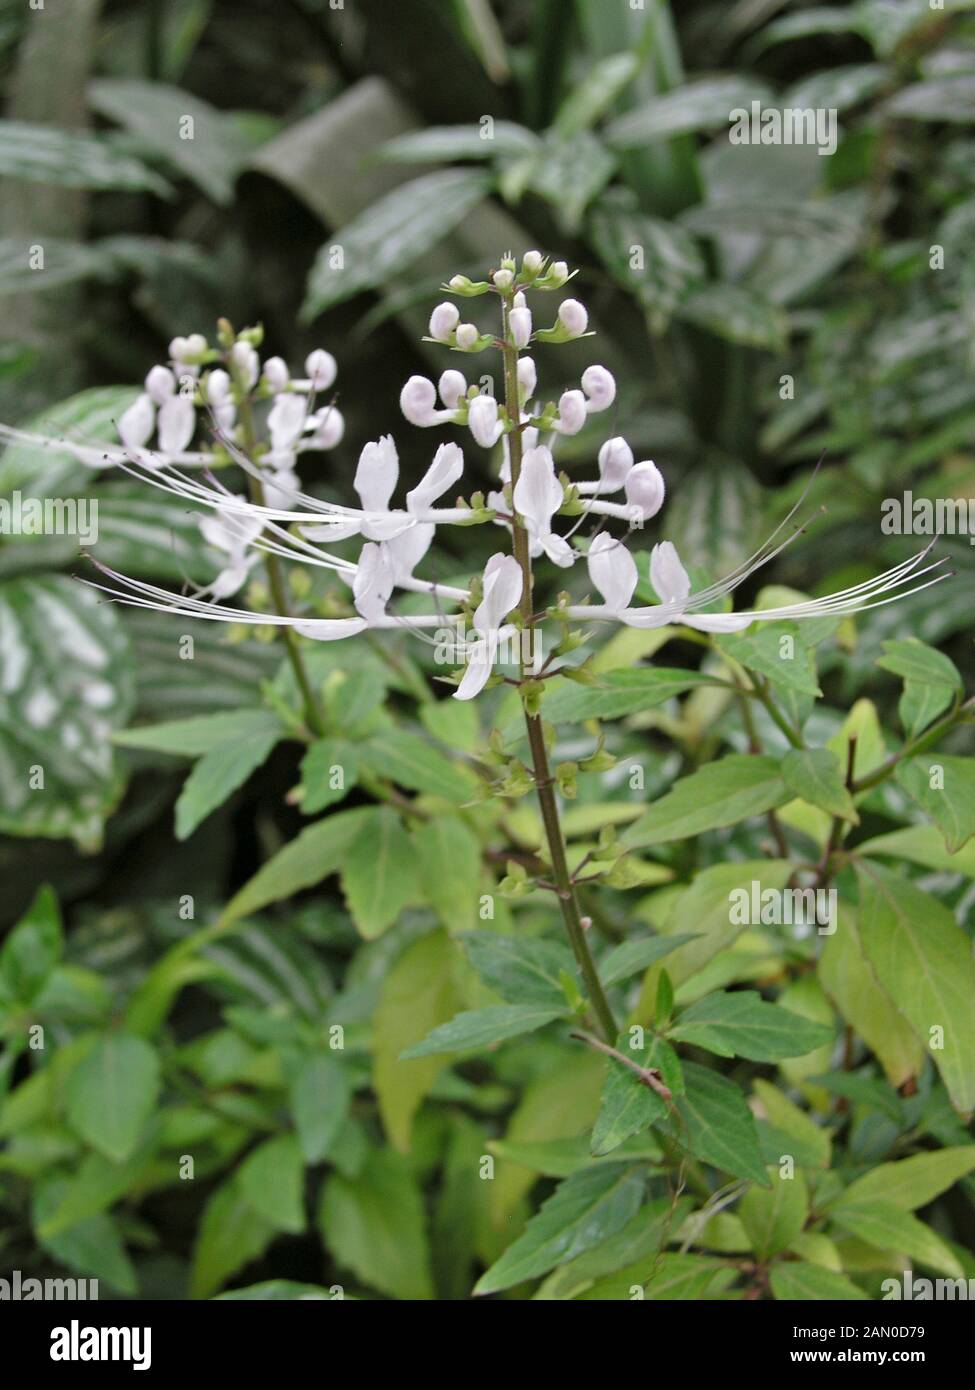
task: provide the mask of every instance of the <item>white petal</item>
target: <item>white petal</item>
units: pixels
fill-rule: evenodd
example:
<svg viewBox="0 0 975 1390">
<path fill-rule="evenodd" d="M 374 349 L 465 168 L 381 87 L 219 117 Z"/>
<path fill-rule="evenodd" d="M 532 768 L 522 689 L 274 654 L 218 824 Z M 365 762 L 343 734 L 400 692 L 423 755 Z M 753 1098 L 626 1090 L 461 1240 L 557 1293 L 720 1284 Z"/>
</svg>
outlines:
<svg viewBox="0 0 975 1390">
<path fill-rule="evenodd" d="M 434 308 L 430 317 L 428 329 L 430 337 L 442 342 L 448 342 L 457 326 L 460 317 L 458 307 L 451 302 L 444 302 Z"/>
<path fill-rule="evenodd" d="M 483 688 L 491 674 L 492 666 L 487 642 L 482 640 L 468 649 L 466 668 L 460 684 L 452 697 L 462 701 L 474 698 Z"/>
<path fill-rule="evenodd" d="M 438 389 L 440 398 L 444 406 L 451 410 L 456 409 L 460 401 L 466 394 L 468 387 L 466 379 L 461 372 L 455 369 L 448 369 L 443 372 L 438 381 Z"/>
<path fill-rule="evenodd" d="M 360 455 L 354 480 L 354 486 L 366 511 L 387 511 L 398 479 L 398 455 L 391 434 L 365 445 Z"/>
<path fill-rule="evenodd" d="M 294 630 L 300 634 L 314 640 L 333 641 L 359 634 L 367 628 L 368 623 L 361 618 L 352 618 L 335 620 L 317 619 L 296 621 L 293 625 Z"/>
<path fill-rule="evenodd" d="M 420 483 L 406 495 L 407 509 L 411 512 L 420 512 L 430 507 L 462 477 L 464 465 L 463 452 L 456 443 L 444 443 L 439 447 L 429 468 Z"/>
<path fill-rule="evenodd" d="M 632 468 L 627 475 L 624 485 L 628 504 L 635 509 L 643 520 L 652 518 L 662 507 L 665 497 L 665 484 L 662 474 L 652 461 L 643 461 Z"/>
<path fill-rule="evenodd" d="M 581 380 L 582 388 L 588 400 L 588 409 L 589 413 L 600 412 L 610 407 L 616 396 L 616 383 L 612 374 L 604 366 L 592 365 L 583 372 Z"/>
<path fill-rule="evenodd" d="M 328 389 L 336 379 L 337 373 L 337 365 L 334 356 L 330 353 L 322 349 L 315 349 L 306 357 L 305 368 L 313 391 L 320 391 Z"/>
<path fill-rule="evenodd" d="M 558 404 L 558 417 L 553 426 L 557 432 L 567 435 L 574 435 L 580 431 L 585 423 L 587 416 L 586 399 L 581 390 L 574 389 L 563 393 Z"/>
<path fill-rule="evenodd" d="M 530 532 L 537 537 L 550 533 L 552 516 L 562 504 L 564 496 L 562 485 L 556 476 L 554 460 L 549 449 L 543 445 L 526 451 L 523 457 L 520 475 L 513 494 L 515 509 L 525 521 Z"/>
<path fill-rule="evenodd" d="M 393 588 L 392 571 L 387 558 L 379 545 L 368 543 L 363 546 L 352 585 L 355 606 L 361 617 L 371 623 L 383 617 Z"/>
<path fill-rule="evenodd" d="M 499 552 L 490 558 L 485 567 L 483 578 L 483 598 L 473 615 L 473 625 L 478 632 L 486 633 L 497 630 L 506 616 L 514 609 L 522 597 L 523 579 L 521 568 L 513 556 Z"/>
<path fill-rule="evenodd" d="M 526 307 L 518 307 L 511 310 L 509 316 L 509 322 L 513 344 L 519 349 L 526 348 L 532 335 L 533 324 L 531 310 Z"/>
<path fill-rule="evenodd" d="M 382 546 L 395 583 L 400 586 L 404 581 L 412 578 L 415 567 L 428 551 L 433 539 L 436 528 L 433 523 L 420 523 L 383 542 Z"/>
<path fill-rule="evenodd" d="M 499 436 L 503 431 L 503 426 L 498 417 L 498 402 L 490 395 L 479 395 L 470 402 L 468 413 L 468 424 L 475 441 L 483 447 L 490 448 L 496 443 Z"/>
<path fill-rule="evenodd" d="M 315 412 L 309 422 L 313 427 L 312 432 L 305 442 L 306 447 L 318 450 L 329 450 L 337 446 L 344 435 L 345 422 L 341 412 L 332 404 Z"/>
<path fill-rule="evenodd" d="M 527 402 L 534 394 L 537 383 L 537 374 L 535 362 L 531 357 L 526 356 L 519 359 L 517 369 L 517 375 L 523 398 Z"/>
<path fill-rule="evenodd" d="M 194 405 L 189 396 L 177 395 L 169 398 L 159 410 L 158 421 L 158 439 L 161 452 L 168 454 L 176 454 L 185 450 L 193 437 L 196 421 Z"/>
<path fill-rule="evenodd" d="M 749 626 L 754 619 L 750 614 L 732 614 L 692 615 L 682 614 L 679 621 L 688 626 L 702 631 L 719 633 L 739 631 Z"/>
<path fill-rule="evenodd" d="M 663 603 L 682 605 L 687 599 L 690 592 L 690 581 L 673 544 L 665 541 L 654 546 L 650 557 L 650 577 L 654 590 Z"/>
<path fill-rule="evenodd" d="M 289 450 L 301 435 L 306 424 L 307 402 L 303 396 L 293 393 L 284 393 L 277 396 L 268 416 L 267 423 L 273 452 Z"/>
<path fill-rule="evenodd" d="M 418 426 L 428 426 L 436 422 L 438 415 L 436 408 L 436 391 L 431 380 L 415 374 L 409 378 L 401 390 L 400 405 L 404 417 L 411 423 Z"/>
<path fill-rule="evenodd" d="M 150 369 L 145 379 L 145 390 L 156 405 L 162 405 L 167 398 L 173 395 L 176 389 L 176 381 L 173 373 L 169 368 L 161 365 L 156 365 Z"/>
<path fill-rule="evenodd" d="M 151 436 L 155 422 L 155 410 L 152 400 L 148 394 L 143 393 L 139 395 L 135 402 L 123 413 L 118 422 L 119 437 L 127 448 L 136 449 L 143 447 Z"/>
<path fill-rule="evenodd" d="M 623 544 L 603 531 L 596 537 L 589 550 L 587 558 L 588 572 L 593 583 L 602 596 L 607 607 L 620 612 L 628 607 L 638 582 L 638 571 L 634 558 Z"/>
<path fill-rule="evenodd" d="M 618 491 L 624 484 L 634 464 L 633 452 L 624 438 L 617 436 L 606 441 L 599 450 L 598 459 L 600 478 L 603 485 L 599 491 L 608 493 Z"/>
</svg>

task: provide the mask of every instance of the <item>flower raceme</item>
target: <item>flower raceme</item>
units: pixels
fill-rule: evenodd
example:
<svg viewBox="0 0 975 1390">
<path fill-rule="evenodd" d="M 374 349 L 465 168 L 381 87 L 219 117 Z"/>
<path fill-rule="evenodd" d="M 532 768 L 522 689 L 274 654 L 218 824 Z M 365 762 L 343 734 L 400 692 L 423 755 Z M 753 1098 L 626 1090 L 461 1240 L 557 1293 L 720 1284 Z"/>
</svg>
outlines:
<svg viewBox="0 0 975 1390">
<path fill-rule="evenodd" d="M 598 477 L 568 481 L 556 468 L 557 442 L 614 405 L 617 384 L 608 369 L 595 363 L 555 402 L 536 401 L 537 373 L 529 344 L 559 344 L 590 333 L 587 310 L 576 298 L 563 300 L 551 329 L 536 329 L 527 294 L 558 289 L 571 278 L 566 266 L 528 251 L 520 265 L 507 256 L 489 282 L 455 276 L 444 289 L 461 298 L 493 293 L 501 299 L 501 337 L 479 331 L 449 300 L 433 309 L 428 338 L 458 353 L 501 348 L 513 383 L 505 403 L 472 385 L 456 367 L 444 370 L 437 383 L 414 374 L 399 395 L 402 414 L 412 426 L 465 428 L 477 447 L 500 451 L 498 487 L 487 498 L 438 506 L 464 477 L 464 453 L 456 440 L 441 443 L 421 480 L 405 494 L 405 507 L 392 506 L 401 468 L 392 435 L 364 444 L 351 482 L 361 505 L 349 507 L 304 492 L 297 470 L 300 455 L 333 449 L 343 440 L 344 424 L 334 405 L 316 401 L 336 381 L 336 360 L 321 348 L 307 356 L 304 377 L 293 378 L 281 357 L 259 358 L 260 329 L 236 333 L 222 320 L 216 348 L 198 334 L 172 340 L 168 363 L 150 369 L 143 390 L 118 421 L 119 442 L 59 440 L 0 426 L 5 438 L 70 453 L 91 469 L 117 468 L 200 509 L 199 524 L 218 571 L 209 582 L 177 594 L 98 565 L 106 582 L 95 584 L 121 602 L 204 620 L 289 628 L 313 640 L 335 641 L 372 629 L 401 628 L 417 633 L 451 624 L 469 635 L 457 647 L 465 668 L 454 696 L 469 700 L 488 684 L 501 640 L 538 619 L 526 606 L 534 561 L 546 560 L 566 572 L 581 559 L 601 603 L 560 601 L 558 619 L 653 628 L 675 623 L 711 633 L 738 631 L 753 622 L 847 614 L 899 599 L 948 577 L 940 562 L 924 565 L 928 549 L 870 580 L 826 597 L 759 611 L 713 611 L 800 533 L 789 527 L 799 503 L 769 540 L 729 575 L 695 593 L 674 544 L 663 540 L 650 551 L 648 575 L 659 603 L 633 605 L 641 574 L 631 547 L 644 525 L 662 510 L 666 493 L 663 475 L 652 460 L 637 461 L 625 438 L 612 434 L 597 451 Z M 261 557 L 333 572 L 351 591 L 350 617 L 260 612 L 224 603 L 241 590 Z M 515 555 L 496 552 L 468 590 L 416 577 L 439 525 L 492 524 L 512 534 Z M 389 611 L 397 590 L 428 596 L 431 613 Z M 242 473 L 247 492 L 225 487 L 218 474 L 232 467 Z M 267 402 L 263 438 L 259 443 L 253 429 L 254 408 Z M 356 560 L 331 548 L 355 537 L 362 543 Z M 596 523 L 591 539 L 577 534 L 585 522 Z M 518 560 L 517 536 L 524 533 L 526 554 Z"/>
</svg>

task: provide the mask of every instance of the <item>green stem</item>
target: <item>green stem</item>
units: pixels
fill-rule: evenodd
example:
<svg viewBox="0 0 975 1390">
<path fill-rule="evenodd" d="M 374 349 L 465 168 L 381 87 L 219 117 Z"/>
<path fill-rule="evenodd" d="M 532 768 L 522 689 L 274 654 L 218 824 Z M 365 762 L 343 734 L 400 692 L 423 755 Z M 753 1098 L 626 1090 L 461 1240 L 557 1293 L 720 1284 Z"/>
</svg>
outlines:
<svg viewBox="0 0 975 1390">
<path fill-rule="evenodd" d="M 305 721 L 314 737 L 322 737 L 327 730 L 323 712 L 310 680 L 298 636 L 289 625 L 283 628 L 287 654 L 303 704 Z M 278 555 L 268 553 L 266 557 L 266 570 L 275 612 L 282 617 L 291 616 L 282 568 Z M 244 450 L 250 458 L 255 459 L 257 443 L 250 400 L 241 387 L 239 415 L 243 435 L 242 442 Z M 266 505 L 263 485 L 258 479 L 248 475 L 249 489 L 252 501 L 258 505 Z"/>
<path fill-rule="evenodd" d="M 805 745 L 801 736 L 789 723 L 779 710 L 769 692 L 767 683 L 746 667 L 745 669 L 752 683 L 754 696 L 759 699 L 773 721 L 785 736 L 793 748 L 803 749 Z"/>
<path fill-rule="evenodd" d="M 904 759 L 925 751 L 936 743 L 958 723 L 963 721 L 964 707 L 956 705 L 945 717 L 933 726 L 927 733 L 908 743 L 898 752 L 892 755 L 872 772 L 853 782 L 850 789 L 853 794 L 858 794 L 871 789 L 887 779 Z"/>
<path fill-rule="evenodd" d="M 588 946 L 575 888 L 570 874 L 541 718 L 526 709 L 525 715 L 534 781 L 548 846 L 555 886 L 566 931 L 581 972 L 585 990 L 606 1042 L 615 1046 L 618 1030 Z M 505 402 L 508 416 L 514 427 L 507 436 L 510 456 L 512 494 L 519 479 L 522 459 L 521 413 L 517 374 L 518 351 L 511 344 L 508 328 L 509 298 L 502 299 Z M 524 628 L 529 631 L 534 625 L 532 594 L 532 569 L 528 535 L 515 513 L 513 500 L 513 552 L 522 572 L 523 582 L 520 611 Z M 522 680 L 530 677 L 522 646 Z"/>
</svg>

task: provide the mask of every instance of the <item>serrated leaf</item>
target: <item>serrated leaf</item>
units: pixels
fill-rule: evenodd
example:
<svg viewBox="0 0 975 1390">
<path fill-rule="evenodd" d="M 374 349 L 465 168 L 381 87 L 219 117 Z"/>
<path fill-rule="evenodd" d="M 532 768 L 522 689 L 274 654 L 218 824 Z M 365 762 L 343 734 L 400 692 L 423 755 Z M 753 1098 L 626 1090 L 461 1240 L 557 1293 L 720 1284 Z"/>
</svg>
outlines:
<svg viewBox="0 0 975 1390">
<path fill-rule="evenodd" d="M 781 767 L 783 778 L 788 786 L 804 801 L 854 824 L 860 822 L 852 798 L 844 782 L 844 777 L 838 759 L 829 749 L 790 749 L 782 759 Z"/>
<path fill-rule="evenodd" d="M 524 1232 L 487 1271 L 475 1285 L 474 1294 L 492 1293 L 540 1275 L 557 1265 L 572 1259 L 619 1231 L 632 1217 L 642 1202 L 645 1181 L 639 1173 L 624 1166 L 609 1165 L 585 1169 L 564 1180 L 553 1195 L 530 1221 Z"/>
<path fill-rule="evenodd" d="M 312 743 L 301 763 L 301 772 L 303 792 L 301 807 L 304 814 L 316 813 L 344 799 L 356 784 L 358 777 L 358 759 L 355 745 L 348 741 L 336 738 L 321 738 Z"/>
<path fill-rule="evenodd" d="M 113 741 L 117 746 L 190 758 L 201 757 L 229 742 L 264 738 L 276 731 L 280 737 L 284 733 L 280 720 L 270 711 L 259 709 L 241 709 L 122 730 L 113 735 Z"/>
<path fill-rule="evenodd" d="M 333 1172 L 323 1190 L 318 1221 L 323 1242 L 339 1265 L 349 1269 L 370 1286 L 401 1300 L 430 1299 L 433 1295 L 428 1242 L 425 1230 L 422 1197 L 408 1162 L 394 1151 L 372 1149 L 355 1179 Z"/>
<path fill-rule="evenodd" d="M 899 763 L 895 773 L 897 782 L 935 823 L 942 832 L 949 853 L 955 853 L 965 845 L 975 832 L 975 758 L 966 758 L 933 751 Z"/>
<path fill-rule="evenodd" d="M 863 952 L 879 983 L 930 1053 L 956 1107 L 964 1113 L 975 1109 L 975 975 L 971 944 L 943 904 L 911 882 L 873 862 L 856 863 L 861 898 L 859 935 Z"/>
<path fill-rule="evenodd" d="M 633 1071 L 614 1058 L 610 1058 L 602 1093 L 600 1111 L 593 1131 L 591 1146 L 594 1155 L 604 1155 L 615 1149 L 631 1136 L 666 1118 L 668 1106 L 658 1093 L 644 1084 Z M 640 1049 L 630 1048 L 628 1035 L 623 1034 L 617 1042 L 617 1049 L 640 1066 L 659 1070 L 663 1082 L 673 1094 L 679 1094 L 685 1089 L 680 1064 L 672 1048 L 661 1038 L 654 1036 Z"/>
<path fill-rule="evenodd" d="M 915 638 L 887 640 L 882 643 L 883 654 L 875 661 L 877 666 L 898 675 L 903 679 L 925 684 L 945 686 L 953 691 L 961 691 L 963 687 L 962 679 L 955 665 L 945 654 Z"/>
<path fill-rule="evenodd" d="M 268 757 L 280 739 L 282 731 L 278 728 L 257 736 L 251 736 L 246 742 L 236 739 L 220 744 L 205 754 L 196 762 L 183 787 L 175 807 L 175 833 L 178 840 L 186 840 L 201 822 L 228 799 Z"/>
<path fill-rule="evenodd" d="M 789 1246 L 804 1228 L 809 1212 L 808 1190 L 802 1174 L 797 1171 L 791 1178 L 784 1177 L 777 1166 L 768 1168 L 769 1190 L 751 1188 L 746 1192 L 738 1206 L 738 1215 L 750 1239 L 752 1249 L 763 1263 Z"/>
<path fill-rule="evenodd" d="M 350 846 L 360 833 L 370 813 L 366 807 L 330 815 L 308 827 L 264 865 L 252 879 L 231 899 L 221 918 L 222 925 L 227 925 L 258 910 L 269 903 L 288 897 L 319 882 L 337 871 L 344 862 Z"/>
<path fill-rule="evenodd" d="M 963 1278 L 964 1271 L 957 1258 L 946 1244 L 928 1227 L 908 1212 L 889 1202 L 868 1199 L 854 1200 L 845 1198 L 831 1206 L 829 1212 L 831 1219 L 844 1230 L 878 1249 L 908 1256 L 953 1278 Z"/>
<path fill-rule="evenodd" d="M 720 634 L 714 639 L 718 647 L 744 666 L 767 678 L 773 685 L 796 694 L 816 697 L 821 694 L 816 678 L 814 655 L 801 639 L 799 624 L 782 622 L 762 625 L 741 633 Z M 783 637 L 792 639 L 788 644 L 783 644 Z"/>
<path fill-rule="evenodd" d="M 850 1184 L 839 1199 L 847 1204 L 865 1201 L 882 1201 L 905 1211 L 912 1211 L 929 1203 L 975 1169 L 975 1145 L 962 1145 L 913 1155 L 904 1159 L 881 1164 Z"/>
<path fill-rule="evenodd" d="M 455 814 L 434 817 L 413 833 L 420 884 L 423 894 L 446 928 L 453 934 L 468 930 L 476 924 L 478 916 L 482 853 L 480 842 L 474 832 Z"/>
<path fill-rule="evenodd" d="M 304 1166 L 298 1141 L 293 1134 L 285 1133 L 266 1140 L 250 1153 L 237 1170 L 236 1176 L 241 1194 L 254 1211 L 279 1230 L 296 1234 L 305 1230 L 304 1193 Z"/>
<path fill-rule="evenodd" d="M 132 1153 L 155 1104 L 160 1089 L 160 1062 L 155 1050 L 141 1038 L 121 1033 L 111 1033 L 100 1037 L 69 1077 L 65 1086 L 66 1113 L 70 1124 L 91 1146 L 110 1159 L 121 1162 Z"/>
<path fill-rule="evenodd" d="M 418 898 L 416 862 L 410 839 L 397 813 L 388 807 L 367 809 L 342 859 L 341 880 L 349 911 L 358 930 L 367 939 L 374 939 L 392 926 L 403 908 Z"/>
<path fill-rule="evenodd" d="M 462 1002 L 454 977 L 458 954 L 446 932 L 438 930 L 427 934 L 406 949 L 384 979 L 373 1021 L 374 1049 L 373 1080 L 383 1124 L 394 1146 L 404 1153 L 409 1150 L 413 1116 L 449 1058 L 439 1055 L 425 1055 L 417 1060 L 406 1060 L 405 1051 L 450 1019 Z"/>
<path fill-rule="evenodd" d="M 115 1220 L 105 1212 L 90 1216 L 66 1230 L 50 1235 L 41 1234 L 49 1218 L 65 1198 L 68 1183 L 64 1180 L 57 1179 L 43 1183 L 37 1188 L 32 1207 L 32 1217 L 39 1245 L 58 1263 L 86 1277 L 92 1277 L 125 1294 L 135 1296 L 138 1290 L 138 1279 Z"/>
<path fill-rule="evenodd" d="M 817 1164 L 825 1168 L 829 1167 L 831 1152 L 831 1135 L 773 1084 L 757 1077 L 753 1084 L 755 1092 L 770 1123 L 775 1129 L 801 1145 L 813 1155 Z"/>
<path fill-rule="evenodd" d="M 425 1057 L 443 1053 L 472 1051 L 536 1030 L 566 1014 L 568 1006 L 564 1003 L 561 1009 L 548 1008 L 534 1004 L 492 1006 L 482 1009 L 460 1013 L 448 1022 L 436 1028 L 421 1042 L 409 1048 L 401 1054 L 403 1060 Z"/>
<path fill-rule="evenodd" d="M 730 754 L 680 780 L 641 817 L 622 837 L 624 844 L 635 848 L 682 839 L 757 816 L 785 803 L 793 795 L 783 779 L 776 759 L 762 755 Z"/>
<path fill-rule="evenodd" d="M 714 679 L 696 672 L 656 667 L 638 667 L 607 672 L 601 675 L 596 686 L 582 686 L 560 681 L 553 682 L 543 695 L 542 712 L 545 719 L 553 723 L 572 723 L 592 719 L 614 719 L 655 707 L 692 689 L 715 684 Z"/>
<path fill-rule="evenodd" d="M 697 1157 L 735 1176 L 751 1179 L 763 1188 L 769 1184 L 761 1157 L 755 1123 L 740 1088 L 726 1077 L 690 1062 L 683 1062 L 685 1093 L 674 1100 L 684 1124 L 673 1133 Z"/>
<path fill-rule="evenodd" d="M 359 746 L 360 761 L 375 774 L 415 791 L 422 792 L 459 804 L 471 799 L 475 785 L 473 778 L 424 739 L 405 730 L 389 730 Z"/>
<path fill-rule="evenodd" d="M 510 1003 L 531 1005 L 562 1011 L 567 1005 L 559 977 L 563 971 L 573 977 L 575 970 L 574 959 L 569 948 L 561 942 L 538 938 L 509 936 L 489 931 L 480 931 L 466 934 L 463 941 L 471 965 L 486 985 Z"/>
<path fill-rule="evenodd" d="M 217 1189 L 207 1201 L 197 1232 L 194 1248 L 190 1280 L 191 1297 L 200 1299 L 209 1297 L 240 1269 L 262 1254 L 275 1235 L 275 1226 L 256 1211 L 245 1198 L 236 1179 L 232 1178 Z"/>
<path fill-rule="evenodd" d="M 599 975 L 604 986 L 611 986 L 643 970 L 690 941 L 698 939 L 698 933 L 676 933 L 623 942 L 608 953 L 599 964 Z"/>
<path fill-rule="evenodd" d="M 323 1051 L 306 1054 L 289 1077 L 288 1086 L 289 1107 L 294 1121 L 302 1156 L 306 1164 L 312 1165 L 320 1162 L 328 1155 L 348 1112 L 352 1091 L 346 1064 L 334 1052 Z"/>
<path fill-rule="evenodd" d="M 736 991 L 710 994 L 683 1010 L 669 1035 L 675 1040 L 691 1043 L 723 1056 L 743 1056 L 755 1061 L 771 1061 L 802 1056 L 831 1041 L 835 1031 L 766 1001 L 755 991 Z"/>
</svg>

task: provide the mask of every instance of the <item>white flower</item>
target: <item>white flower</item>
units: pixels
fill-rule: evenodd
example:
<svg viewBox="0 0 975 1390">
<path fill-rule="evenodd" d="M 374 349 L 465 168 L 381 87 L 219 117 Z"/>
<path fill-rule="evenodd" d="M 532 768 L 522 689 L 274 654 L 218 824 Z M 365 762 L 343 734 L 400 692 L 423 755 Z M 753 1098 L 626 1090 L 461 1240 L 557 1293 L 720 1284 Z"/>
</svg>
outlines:
<svg viewBox="0 0 975 1390">
<path fill-rule="evenodd" d="M 275 392 L 285 391 L 289 383 L 289 372 L 286 362 L 279 356 L 274 356 L 265 360 L 263 368 L 263 377 L 268 386 Z"/>
<path fill-rule="evenodd" d="M 648 520 L 658 513 L 663 504 L 665 496 L 665 484 L 662 474 L 652 461 L 642 461 L 628 471 L 624 483 L 624 489 L 629 507 L 639 513 L 641 520 Z"/>
<path fill-rule="evenodd" d="M 337 375 L 337 364 L 333 355 L 323 349 L 315 349 L 307 357 L 305 363 L 305 369 L 308 376 L 310 389 L 315 392 L 326 390 L 334 383 Z"/>
<path fill-rule="evenodd" d="M 581 390 L 573 389 L 565 392 L 561 395 L 558 405 L 558 415 L 552 426 L 555 431 L 567 435 L 574 435 L 581 430 L 586 421 L 587 415 L 586 399 Z"/>
<path fill-rule="evenodd" d="M 306 426 L 307 435 L 300 448 L 326 451 L 335 448 L 344 436 L 344 418 L 339 410 L 332 404 L 321 408 L 309 416 Z"/>
<path fill-rule="evenodd" d="M 511 288 L 514 280 L 513 272 L 509 269 L 505 268 L 501 268 L 493 274 L 493 283 L 496 288 L 503 292 Z"/>
<path fill-rule="evenodd" d="M 195 431 L 196 421 L 195 411 L 192 399 L 188 395 L 178 394 L 168 398 L 159 410 L 157 422 L 159 450 L 164 454 L 173 455 L 178 454 L 186 449 L 192 438 Z"/>
<path fill-rule="evenodd" d="M 401 390 L 400 399 L 400 408 L 405 418 L 413 425 L 427 427 L 454 419 L 454 410 L 436 410 L 437 392 L 431 380 L 415 374 L 409 378 Z"/>
<path fill-rule="evenodd" d="M 173 373 L 169 367 L 157 365 L 151 368 L 145 379 L 145 389 L 152 401 L 158 406 L 163 404 L 167 398 L 175 393 L 176 387 L 176 381 Z"/>
<path fill-rule="evenodd" d="M 571 337 L 579 337 L 586 332 L 588 325 L 588 314 L 586 308 L 576 299 L 566 299 L 560 306 L 558 312 L 558 319 L 564 331 Z"/>
<path fill-rule="evenodd" d="M 449 343 L 458 324 L 460 316 L 458 308 L 452 302 L 444 302 L 434 308 L 429 321 L 429 336 L 441 342 Z"/>
<path fill-rule="evenodd" d="M 476 325 L 469 323 L 460 323 L 456 330 L 455 339 L 457 347 L 467 351 L 473 349 L 479 339 L 480 335 Z"/>
<path fill-rule="evenodd" d="M 267 422 L 271 445 L 270 461 L 274 467 L 289 467 L 293 464 L 295 447 L 305 428 L 307 412 L 307 399 L 295 393 L 283 393 L 276 396 L 268 417 Z"/>
<path fill-rule="evenodd" d="M 464 463 L 462 449 L 455 443 L 451 442 L 440 445 L 429 468 L 420 483 L 408 493 L 406 498 L 407 510 L 416 515 L 425 512 L 459 480 L 463 473 Z"/>
<path fill-rule="evenodd" d="M 119 437 L 127 448 L 138 449 L 144 446 L 151 436 L 155 425 L 155 410 L 149 394 L 144 393 L 139 395 L 134 403 L 123 413 L 118 422 Z"/>
<path fill-rule="evenodd" d="M 255 553 L 247 553 L 248 546 L 263 531 L 262 517 L 249 514 L 241 507 L 236 509 L 218 509 L 212 514 L 199 517 L 198 523 L 201 534 L 210 546 L 228 556 L 228 562 L 205 591 L 216 600 L 221 600 L 236 594 L 246 581 L 250 570 L 260 557 Z M 245 505 L 246 498 L 238 497 L 235 501 Z"/>
<path fill-rule="evenodd" d="M 523 456 L 520 474 L 513 492 L 514 505 L 529 534 L 532 555 L 544 553 L 559 567 L 571 567 L 575 558 L 574 552 L 565 540 L 552 532 L 552 517 L 562 505 L 564 498 L 563 488 L 556 475 L 554 460 L 548 447 L 540 446 L 527 450 Z"/>
<path fill-rule="evenodd" d="M 605 532 L 601 532 L 594 538 L 587 555 L 587 567 L 592 582 L 602 595 L 607 608 L 617 612 L 627 608 L 638 583 L 638 570 L 633 557 L 623 544 Z"/>
<path fill-rule="evenodd" d="M 466 395 L 467 389 L 467 381 L 463 374 L 455 369 L 447 369 L 441 375 L 438 382 L 438 390 L 440 398 L 446 408 L 452 411 L 456 409 Z"/>
<path fill-rule="evenodd" d="M 523 402 L 531 399 L 535 392 L 537 383 L 537 374 L 535 362 L 532 358 L 527 356 L 519 359 L 517 367 L 517 377 Z"/>
<path fill-rule="evenodd" d="M 514 557 L 498 552 L 487 561 L 483 576 L 482 600 L 473 614 L 473 626 L 479 638 L 468 647 L 467 665 L 458 689 L 454 693 L 454 698 L 461 700 L 471 699 L 481 691 L 490 676 L 499 641 L 506 631 L 502 626 L 505 618 L 520 601 L 523 589 L 523 578 L 521 569 Z"/>
<path fill-rule="evenodd" d="M 531 310 L 526 307 L 513 307 L 508 315 L 512 341 L 515 347 L 520 350 L 527 347 L 532 335 L 533 323 Z"/>
<path fill-rule="evenodd" d="M 618 491 L 624 484 L 634 464 L 633 451 L 623 437 L 615 436 L 605 441 L 598 452 L 598 462 L 600 477 L 598 481 L 586 481 L 575 484 L 580 495 L 597 494 L 601 496 Z"/>
<path fill-rule="evenodd" d="M 536 250 L 530 250 L 524 254 L 522 262 L 522 268 L 523 274 L 534 277 L 538 275 L 541 270 L 544 263 L 544 258 L 540 252 Z"/>
<path fill-rule="evenodd" d="M 616 382 L 611 373 L 600 365 L 591 365 L 582 373 L 581 386 L 587 398 L 587 409 L 589 413 L 601 412 L 613 404 L 616 396 Z"/>
<path fill-rule="evenodd" d="M 493 446 L 504 431 L 503 423 L 498 419 L 498 403 L 492 396 L 483 394 L 471 400 L 468 410 L 468 425 L 476 442 L 487 449 Z"/>
</svg>

